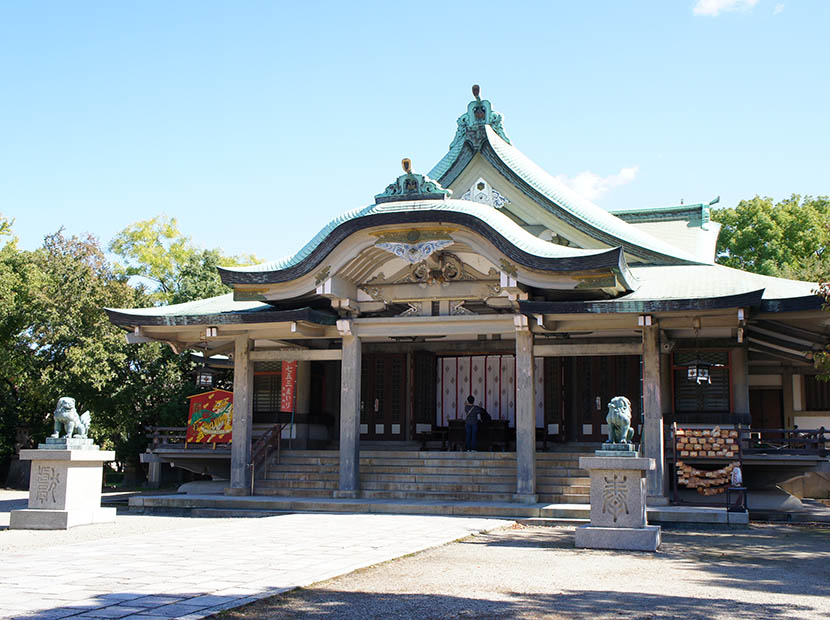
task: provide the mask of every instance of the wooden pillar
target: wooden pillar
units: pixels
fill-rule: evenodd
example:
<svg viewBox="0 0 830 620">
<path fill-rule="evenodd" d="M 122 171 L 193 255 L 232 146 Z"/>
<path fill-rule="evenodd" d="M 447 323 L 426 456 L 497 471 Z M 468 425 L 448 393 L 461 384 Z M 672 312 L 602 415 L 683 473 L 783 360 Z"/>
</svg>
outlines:
<svg viewBox="0 0 830 620">
<path fill-rule="evenodd" d="M 224 491 L 229 495 L 250 495 L 251 477 L 250 465 L 251 461 L 252 421 L 253 364 L 249 357 L 251 342 L 245 334 L 235 338 L 234 349 L 234 382 L 233 386 L 234 396 L 231 453 L 231 474 L 230 487 Z"/>
<path fill-rule="evenodd" d="M 535 469 L 536 435 L 534 384 L 533 337 L 527 325 L 527 317 L 517 315 L 516 332 L 516 446 L 517 470 L 517 488 L 514 500 L 525 503 L 533 503 L 537 502 Z"/>
<path fill-rule="evenodd" d="M 795 425 L 794 406 L 794 393 L 793 370 L 792 366 L 787 366 L 783 369 L 782 376 L 782 390 L 783 420 L 785 428 L 791 428 Z"/>
<path fill-rule="evenodd" d="M 749 391 L 747 350 L 742 347 L 731 350 L 732 400 L 733 413 L 744 414 L 749 414 L 750 410 L 749 401 Z"/>
<path fill-rule="evenodd" d="M 663 412 L 662 403 L 660 333 L 658 325 L 643 326 L 643 372 L 644 422 L 642 437 L 643 456 L 654 459 L 656 468 L 647 472 L 647 483 L 648 503 L 656 505 L 667 504 L 664 449 Z"/>
<path fill-rule="evenodd" d="M 338 497 L 355 498 L 359 490 L 359 451 L 360 429 L 361 371 L 361 340 L 358 336 L 343 334 L 342 339 L 340 429 L 339 458 L 339 490 L 334 494 Z"/>
</svg>

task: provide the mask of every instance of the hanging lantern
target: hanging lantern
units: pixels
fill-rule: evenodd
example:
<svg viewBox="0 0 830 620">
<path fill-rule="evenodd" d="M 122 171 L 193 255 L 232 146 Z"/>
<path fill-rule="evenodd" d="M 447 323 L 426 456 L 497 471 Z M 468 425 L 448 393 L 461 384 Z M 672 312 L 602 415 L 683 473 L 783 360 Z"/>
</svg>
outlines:
<svg viewBox="0 0 830 620">
<path fill-rule="evenodd" d="M 713 365 L 697 359 L 691 362 L 687 369 L 687 380 L 696 382 L 698 384 L 704 383 L 711 384 L 710 368 Z"/>
<path fill-rule="evenodd" d="M 213 387 L 216 371 L 210 368 L 206 367 L 202 367 L 197 371 L 196 376 L 196 385 L 199 387 L 204 387 L 209 388 Z"/>
</svg>

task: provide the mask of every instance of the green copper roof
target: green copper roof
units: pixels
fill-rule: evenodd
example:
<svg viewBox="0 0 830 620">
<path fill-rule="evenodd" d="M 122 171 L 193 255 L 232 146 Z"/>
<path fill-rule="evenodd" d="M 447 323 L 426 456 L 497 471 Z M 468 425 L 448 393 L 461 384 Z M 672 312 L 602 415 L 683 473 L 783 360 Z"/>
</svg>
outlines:
<svg viewBox="0 0 830 620">
<path fill-rule="evenodd" d="M 701 263 L 699 259 L 656 238 L 615 216 L 581 196 L 544 170 L 513 146 L 500 138 L 497 133 L 486 127 L 488 142 L 497 156 L 506 166 L 535 190 L 583 223 L 612 237 L 620 242 L 674 259 L 689 263 Z"/>
<path fill-rule="evenodd" d="M 398 201 L 372 205 L 347 212 L 332 220 L 308 243 L 298 252 L 279 260 L 245 267 L 222 268 L 222 271 L 235 272 L 266 272 L 283 270 L 298 264 L 312 253 L 337 227 L 346 222 L 380 213 L 409 213 L 422 211 L 453 212 L 467 214 L 480 220 L 495 230 L 518 248 L 530 254 L 545 258 L 564 258 L 595 255 L 605 253 L 608 249 L 588 250 L 572 248 L 558 245 L 542 240 L 528 232 L 507 216 L 490 206 L 464 200 L 439 200 Z"/>
<path fill-rule="evenodd" d="M 232 292 L 224 295 L 184 303 L 144 308 L 128 309 L 106 309 L 122 313 L 128 313 L 134 316 L 148 316 L 209 315 L 230 312 L 253 312 L 274 309 L 268 303 L 245 301 L 234 301 Z"/>
<path fill-rule="evenodd" d="M 654 300 L 687 299 L 714 297 L 722 297 L 746 293 L 764 289 L 763 300 L 811 296 L 816 288 L 814 283 L 784 279 L 746 272 L 716 264 L 704 265 L 629 266 L 630 270 L 640 283 L 638 289 L 624 297 L 629 300 L 643 299 Z"/>
<path fill-rule="evenodd" d="M 686 221 L 691 225 L 707 230 L 710 219 L 710 208 L 708 204 L 700 203 L 693 204 L 642 208 L 634 208 L 610 211 L 611 214 L 629 223 L 672 221 Z"/>
</svg>

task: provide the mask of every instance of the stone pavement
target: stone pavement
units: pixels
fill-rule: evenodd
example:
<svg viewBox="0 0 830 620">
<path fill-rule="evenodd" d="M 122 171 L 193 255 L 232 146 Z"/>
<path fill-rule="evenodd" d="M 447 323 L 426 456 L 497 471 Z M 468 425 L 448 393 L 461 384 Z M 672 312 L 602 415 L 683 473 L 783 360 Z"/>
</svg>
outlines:
<svg viewBox="0 0 830 620">
<path fill-rule="evenodd" d="M 43 537 L 59 533 L 0 529 L 0 617 L 52 620 L 69 617 L 144 620 L 197 619 L 268 596 L 333 577 L 465 537 L 473 533 L 492 530 L 511 524 L 504 520 L 430 516 L 324 513 L 320 514 L 287 514 L 273 517 L 240 519 L 207 519 L 120 515 L 115 526 L 82 526 L 61 534 L 59 542 L 44 546 Z M 177 522 L 175 528 L 159 529 L 152 522 L 163 518 Z M 0 510 L 7 511 L 14 502 L 0 500 Z M 104 537 L 94 541 L 96 527 Z M 119 535 L 119 526 L 130 535 Z"/>
</svg>

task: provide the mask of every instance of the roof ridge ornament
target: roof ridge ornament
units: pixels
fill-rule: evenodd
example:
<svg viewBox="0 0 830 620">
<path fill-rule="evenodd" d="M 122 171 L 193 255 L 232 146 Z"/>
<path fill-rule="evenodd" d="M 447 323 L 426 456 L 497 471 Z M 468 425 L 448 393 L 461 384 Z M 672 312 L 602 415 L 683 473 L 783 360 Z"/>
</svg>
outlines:
<svg viewBox="0 0 830 620">
<path fill-rule="evenodd" d="M 459 117 L 457 121 L 458 127 L 456 135 L 449 148 L 451 149 L 468 138 L 478 148 L 485 138 L 483 129 L 485 125 L 490 125 L 494 132 L 510 145 L 511 143 L 503 128 L 503 115 L 493 110 L 490 101 L 480 97 L 480 87 L 477 83 L 472 86 L 473 101 L 468 104 L 467 112 Z"/>
<path fill-rule="evenodd" d="M 412 172 L 412 164 L 410 158 L 404 158 L 401 163 L 404 173 L 400 176 L 381 193 L 375 196 L 375 200 L 378 204 L 387 202 L 417 200 L 445 200 L 451 196 L 452 191 L 444 188 L 436 181 L 425 175 Z"/>
</svg>

